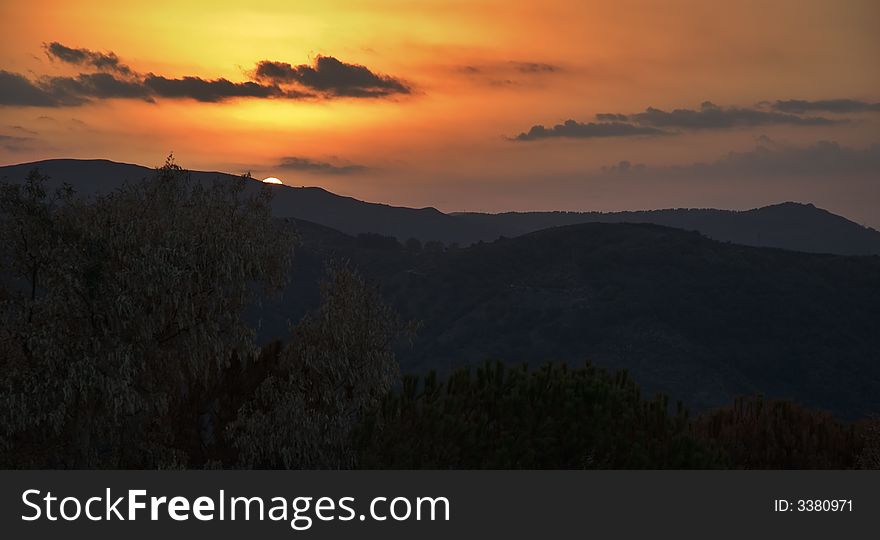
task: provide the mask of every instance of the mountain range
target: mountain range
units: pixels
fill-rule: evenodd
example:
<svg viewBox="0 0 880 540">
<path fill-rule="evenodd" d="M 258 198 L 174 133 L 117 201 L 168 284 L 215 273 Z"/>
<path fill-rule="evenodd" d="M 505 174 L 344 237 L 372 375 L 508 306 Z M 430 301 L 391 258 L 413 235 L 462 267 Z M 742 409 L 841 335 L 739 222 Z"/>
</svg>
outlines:
<svg viewBox="0 0 880 540">
<path fill-rule="evenodd" d="M 786 398 L 845 417 L 861 417 L 880 408 L 880 257 L 814 254 L 717 242 L 690 231 L 649 224 L 584 224 L 551 228 L 514 238 L 460 248 L 414 250 L 391 243 L 368 242 L 316 224 L 297 222 L 300 238 L 290 286 L 281 300 L 266 303 L 258 314 L 261 341 L 286 337 L 288 320 L 293 322 L 318 303 L 318 282 L 328 259 L 349 261 L 380 287 L 383 296 L 403 318 L 421 323 L 414 342 L 397 353 L 404 372 L 449 371 L 491 359 L 536 365 L 549 360 L 578 364 L 587 360 L 606 368 L 628 370 L 648 392 L 662 392 L 683 400 L 696 411 L 718 406 L 739 395 L 754 394 Z"/>
<path fill-rule="evenodd" d="M 880 255 L 880 233 L 810 204 L 787 202 L 746 211 L 706 209 L 676 209 L 605 213 L 593 212 L 532 212 L 491 214 L 469 213 L 443 213 L 434 208 L 409 208 L 366 202 L 332 193 L 317 187 L 274 186 L 273 212 L 276 216 L 306 220 L 350 234 L 373 233 L 394 237 L 403 242 L 410 238 L 466 245 L 480 241 L 489 242 L 502 236 L 513 237 L 551 227 L 591 222 L 614 223 L 650 223 L 699 232 L 712 239 L 746 245 L 772 247 L 809 252 L 848 255 Z M 69 183 L 81 194 L 108 193 L 127 180 L 137 180 L 152 174 L 155 170 L 146 167 L 103 160 L 55 159 L 0 167 L 0 177 L 13 181 L 22 180 L 33 167 L 49 176 L 54 184 Z M 225 173 L 195 171 L 191 173 L 196 180 L 231 180 L 236 177 Z M 260 183 L 255 179 L 250 189 L 256 189 Z"/>
<path fill-rule="evenodd" d="M 876 232 L 810 205 L 788 203 L 742 212 L 714 210 L 672 210 L 620 213 L 443 214 L 435 209 L 410 209 L 359 201 L 320 189 L 277 186 L 272 208 L 277 217 L 290 218 L 299 235 L 290 284 L 281 297 L 264 303 L 247 313 L 262 343 L 289 337 L 288 322 L 296 322 L 319 302 L 319 284 L 328 260 L 347 260 L 380 288 L 383 297 L 405 319 L 421 323 L 415 338 L 397 354 L 404 372 L 450 371 L 491 359 L 536 365 L 548 360 L 577 364 L 588 361 L 607 368 L 629 370 L 647 392 L 664 392 L 698 411 L 728 403 L 736 395 L 756 394 L 789 399 L 851 419 L 880 411 L 880 262 Z M 106 161 L 54 160 L 0 168 L 0 179 L 19 181 L 36 166 L 55 183 L 68 182 L 84 195 L 110 192 L 123 181 L 152 175 L 152 169 Z M 196 180 L 235 178 L 221 173 L 195 172 Z M 446 243 L 401 242 L 412 237 Z M 262 187 L 256 180 L 247 189 Z"/>
</svg>

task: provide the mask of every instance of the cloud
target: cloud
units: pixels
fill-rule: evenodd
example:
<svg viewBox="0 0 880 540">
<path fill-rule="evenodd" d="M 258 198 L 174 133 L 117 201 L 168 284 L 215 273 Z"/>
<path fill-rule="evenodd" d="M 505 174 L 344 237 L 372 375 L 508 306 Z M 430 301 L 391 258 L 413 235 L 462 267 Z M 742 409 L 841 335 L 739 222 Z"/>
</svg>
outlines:
<svg viewBox="0 0 880 540">
<path fill-rule="evenodd" d="M 217 102 L 232 98 L 250 97 L 257 98 L 287 97 L 277 85 L 264 85 L 253 82 L 236 83 L 223 78 L 211 80 L 189 76 L 172 79 L 151 74 L 144 79 L 143 86 L 156 96 L 166 98 L 188 98 L 203 102 Z"/>
<path fill-rule="evenodd" d="M 186 99 L 214 103 L 236 98 L 279 99 L 295 100 L 313 98 L 330 99 L 340 97 L 374 98 L 410 93 L 410 87 L 396 78 L 374 73 L 364 66 L 345 63 L 328 56 L 318 56 L 313 66 L 264 61 L 257 64 L 252 80 L 236 82 L 223 78 L 212 79 L 195 76 L 172 78 L 153 73 L 139 74 L 121 62 L 114 52 L 102 53 L 83 48 L 71 48 L 56 41 L 43 45 L 50 59 L 98 70 L 97 73 L 81 73 L 75 76 L 43 76 L 32 80 L 20 74 L 0 70 L 0 106 L 68 107 L 81 105 L 102 99 L 137 99 L 154 103 L 155 98 Z"/>
<path fill-rule="evenodd" d="M 828 100 L 809 101 L 801 100 L 778 100 L 772 106 L 774 109 L 788 113 L 793 113 L 800 114 L 813 111 L 819 111 L 835 113 L 851 113 L 880 111 L 880 103 L 872 103 L 858 100 L 848 99 L 832 99 Z"/>
<path fill-rule="evenodd" d="M 35 139 L 31 137 L 23 137 L 0 134 L 0 148 L 1 148 L 7 151 L 14 152 L 26 149 Z"/>
<path fill-rule="evenodd" d="M 305 172 L 321 174 L 340 175 L 359 173 L 367 170 L 367 167 L 360 165 L 334 165 L 330 163 L 313 160 L 308 158 L 296 157 L 283 157 L 276 167 L 286 170 Z"/>
<path fill-rule="evenodd" d="M 602 167 L 602 170 L 607 172 L 624 174 L 636 171 L 642 171 L 646 169 L 646 165 L 641 163 L 634 164 L 627 160 L 622 160 L 615 164 L 610 166 Z"/>
<path fill-rule="evenodd" d="M 548 63 L 534 62 L 524 62 L 512 61 L 511 64 L 515 70 L 521 73 L 533 74 L 544 73 L 551 73 L 560 71 L 559 66 L 553 65 Z"/>
<path fill-rule="evenodd" d="M 454 67 L 454 73 L 466 76 L 472 81 L 495 87 L 524 87 L 537 83 L 540 77 L 563 71 L 560 66 L 544 62 L 518 61 L 511 60 L 500 62 L 493 62 L 478 64 L 467 64 Z"/>
<path fill-rule="evenodd" d="M 0 106 L 39 106 L 50 107 L 59 105 L 57 100 L 50 94 L 26 78 L 21 75 L 3 70 L 0 70 Z"/>
<path fill-rule="evenodd" d="M 876 144 L 863 148 L 857 148 L 842 146 L 833 141 L 819 141 L 807 147 L 776 147 L 758 146 L 753 150 L 745 152 L 730 152 L 727 156 L 707 165 L 697 163 L 690 166 L 694 172 L 706 171 L 721 172 L 737 175 L 824 175 L 831 176 L 851 174 L 880 174 L 880 145 Z"/>
<path fill-rule="evenodd" d="M 847 120 L 831 119 L 756 108 L 730 107 L 721 107 L 705 100 L 698 109 L 676 109 L 668 111 L 650 107 L 643 112 L 631 114 L 615 113 L 599 113 L 594 116 L 597 122 L 583 123 L 571 120 L 548 129 L 541 125 L 535 125 L 527 132 L 521 133 L 513 139 L 527 141 L 555 137 L 587 138 L 641 135 L 665 135 L 674 134 L 679 130 L 721 129 L 740 127 L 752 127 L 776 124 L 785 124 L 803 126 L 822 126 L 846 122 Z"/>
<path fill-rule="evenodd" d="M 277 85 L 294 84 L 335 97 L 360 97 L 365 98 L 384 97 L 394 94 L 409 94 L 412 90 L 403 82 L 390 76 L 376 74 L 364 66 L 346 63 L 330 56 L 317 56 L 313 66 L 303 64 L 295 66 L 285 62 L 263 61 L 258 63 L 254 72 L 254 80 L 267 81 Z"/>
<path fill-rule="evenodd" d="M 28 134 L 29 135 L 37 135 L 40 134 L 36 131 L 32 130 L 20 125 L 10 125 L 9 128 L 13 130 Z"/>
<path fill-rule="evenodd" d="M 99 70 L 115 72 L 119 74 L 128 76 L 135 74 L 128 66 L 121 63 L 117 55 L 113 52 L 103 53 L 93 51 L 83 48 L 74 48 L 68 47 L 58 42 L 51 42 L 43 45 L 47 55 L 51 59 L 56 59 L 66 63 L 83 66 L 92 67 Z"/>
<path fill-rule="evenodd" d="M 123 80 L 109 73 L 86 73 L 71 77 L 45 77 L 33 82 L 17 74 L 0 71 L 0 105 L 53 107 L 76 106 L 102 99 L 137 99 L 154 103 L 154 98 L 193 99 L 202 102 L 217 102 L 241 97 L 300 99 L 311 95 L 292 91 L 285 91 L 274 85 L 265 85 L 250 81 L 238 83 L 223 79 L 208 80 L 197 77 L 185 77 L 173 79 L 150 74 L 142 80 Z"/>
<path fill-rule="evenodd" d="M 114 75 L 107 73 L 95 73 L 93 74 L 80 74 L 75 77 L 54 77 L 41 79 L 39 83 L 42 88 L 55 99 L 58 104 L 79 104 L 92 99 L 107 99 L 114 98 L 152 100 L 151 93 L 142 83 L 118 79 Z"/>
<path fill-rule="evenodd" d="M 821 176 L 836 178 L 847 175 L 880 174 L 880 144 L 874 144 L 864 148 L 842 146 L 833 141 L 820 141 L 808 146 L 783 146 L 764 139 L 765 142 L 748 151 L 732 152 L 712 162 L 700 162 L 683 165 L 659 167 L 647 167 L 643 165 L 631 165 L 626 161 L 602 169 L 607 172 L 640 175 L 646 174 L 666 178 L 699 178 L 709 181 L 721 178 L 730 179 L 742 179 L 780 176 L 795 177 L 810 177 Z"/>
<path fill-rule="evenodd" d="M 591 138 L 645 135 L 664 135 L 668 132 L 651 127 L 639 126 L 620 122 L 580 123 L 573 120 L 567 120 L 562 124 L 558 124 L 549 129 L 541 125 L 535 125 L 527 132 L 521 133 L 512 139 L 519 141 L 531 141 L 549 138 Z"/>
<path fill-rule="evenodd" d="M 606 122 L 610 121 L 619 122 L 626 122 L 630 119 L 626 114 L 611 113 L 600 113 L 596 115 L 596 119 L 600 121 Z"/>
<path fill-rule="evenodd" d="M 117 79 L 113 74 L 105 73 L 81 74 L 75 77 L 44 77 L 36 81 L 31 81 L 18 74 L 0 70 L 0 106 L 25 106 L 48 107 L 74 106 L 81 105 L 93 99 L 121 98 L 151 100 L 150 93 L 141 83 Z"/>
<path fill-rule="evenodd" d="M 698 110 L 688 109 L 675 109 L 669 112 L 651 107 L 647 108 L 644 112 L 628 115 L 628 119 L 632 122 L 643 126 L 651 126 L 661 128 L 708 129 L 730 128 L 744 126 L 750 127 L 777 124 L 806 125 L 828 125 L 837 123 L 841 121 L 817 117 L 805 117 L 792 114 L 751 108 L 731 107 L 720 107 L 711 102 L 707 101 L 702 103 Z"/>
</svg>

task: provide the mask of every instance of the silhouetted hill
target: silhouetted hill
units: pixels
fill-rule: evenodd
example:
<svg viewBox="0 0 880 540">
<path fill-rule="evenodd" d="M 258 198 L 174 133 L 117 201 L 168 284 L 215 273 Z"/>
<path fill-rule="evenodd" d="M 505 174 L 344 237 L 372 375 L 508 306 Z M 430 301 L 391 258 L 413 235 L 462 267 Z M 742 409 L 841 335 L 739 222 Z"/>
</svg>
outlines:
<svg viewBox="0 0 880 540">
<path fill-rule="evenodd" d="M 295 264 L 294 289 L 263 312 L 263 340 L 283 334 L 288 316 L 294 320 L 307 308 L 323 259 L 330 257 L 349 259 L 381 285 L 384 295 L 404 317 L 424 323 L 412 348 L 399 353 L 404 372 L 438 370 L 443 373 L 490 358 L 512 363 L 552 360 L 576 363 L 588 359 L 606 368 L 627 368 L 648 392 L 662 391 L 698 410 L 730 402 L 736 395 L 761 393 L 832 411 L 844 417 L 858 417 L 880 409 L 880 257 L 850 257 L 801 253 L 715 242 L 696 233 L 648 224 L 586 224 L 549 229 L 512 239 L 442 251 L 373 248 L 353 238 L 300 221 L 301 246 Z"/>
<path fill-rule="evenodd" d="M 862 226 L 812 205 L 786 203 L 745 211 L 701 209 L 677 209 L 610 213 L 588 212 L 539 212 L 488 214 L 469 213 L 445 214 L 433 208 L 417 209 L 365 202 L 352 198 L 337 195 L 316 187 L 275 186 L 274 214 L 279 217 L 290 217 L 312 221 L 349 234 L 376 233 L 394 237 L 403 242 L 410 238 L 466 245 L 479 241 L 492 241 L 501 236 L 514 237 L 550 227 L 590 222 L 628 223 L 651 223 L 689 230 L 695 230 L 710 238 L 746 245 L 777 247 L 799 251 L 848 255 L 880 254 L 880 232 Z M 38 167 L 58 184 L 65 180 L 83 194 L 110 192 L 124 181 L 138 180 L 154 173 L 151 168 L 102 160 L 54 159 L 31 163 L 0 167 L 0 178 L 21 181 L 32 168 Z M 225 173 L 195 171 L 192 175 L 199 180 L 232 179 L 236 177 Z M 253 188 L 260 184 L 254 180 Z"/>
<path fill-rule="evenodd" d="M 468 244 L 480 240 L 497 238 L 499 233 L 486 226 L 466 222 L 440 212 L 434 208 L 417 209 L 365 202 L 349 197 L 340 196 L 316 187 L 274 186 L 273 214 L 279 217 L 292 217 L 313 221 L 353 235 L 366 232 L 395 236 L 402 240 L 412 237 L 425 241 L 435 240 Z M 110 192 L 126 181 L 135 181 L 154 174 L 154 170 L 146 167 L 103 160 L 52 159 L 43 161 L 0 167 L 0 178 L 21 182 L 32 168 L 38 167 L 42 173 L 51 177 L 51 185 L 60 185 L 63 181 L 73 185 L 77 192 L 86 195 Z M 193 178 L 201 181 L 232 180 L 238 177 L 224 173 L 192 171 Z M 263 184 L 257 180 L 253 180 L 252 190 Z"/>
<path fill-rule="evenodd" d="M 471 223 L 499 230 L 506 236 L 516 236 L 551 227 L 592 222 L 617 223 L 650 223 L 688 230 L 695 230 L 710 238 L 751 246 L 774 247 L 806 252 L 851 255 L 880 255 L 880 232 L 858 224 L 810 204 L 788 202 L 745 211 L 733 211 L 709 209 L 673 209 L 646 211 L 602 213 L 598 212 L 514 212 L 497 214 L 463 213 L 451 214 Z"/>
</svg>

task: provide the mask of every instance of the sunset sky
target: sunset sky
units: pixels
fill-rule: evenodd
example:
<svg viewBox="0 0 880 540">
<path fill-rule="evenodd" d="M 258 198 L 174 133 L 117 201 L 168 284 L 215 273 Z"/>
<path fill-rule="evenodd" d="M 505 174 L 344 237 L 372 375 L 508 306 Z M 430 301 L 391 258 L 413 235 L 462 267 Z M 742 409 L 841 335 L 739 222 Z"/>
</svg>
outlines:
<svg viewBox="0 0 880 540">
<path fill-rule="evenodd" d="M 880 4 L 877 0 L 651 1 L 546 0 L 531 2 L 476 0 L 164 1 L 33 1 L 0 3 L 0 164 L 60 157 L 103 158 L 152 166 L 160 164 L 171 150 L 185 168 L 279 177 L 289 185 L 314 185 L 365 200 L 451 211 L 558 210 L 612 210 L 681 207 L 747 208 L 790 200 L 812 203 L 880 229 Z"/>
</svg>

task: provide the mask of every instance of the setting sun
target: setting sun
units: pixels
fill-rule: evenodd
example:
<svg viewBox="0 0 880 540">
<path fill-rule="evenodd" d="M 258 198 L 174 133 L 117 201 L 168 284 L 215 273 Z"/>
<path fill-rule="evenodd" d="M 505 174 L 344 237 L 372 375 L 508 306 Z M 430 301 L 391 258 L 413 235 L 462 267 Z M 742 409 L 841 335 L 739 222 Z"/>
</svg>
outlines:
<svg viewBox="0 0 880 540">
<path fill-rule="evenodd" d="M 263 178 L 263 183 L 272 184 L 283 184 L 283 182 L 279 179 L 275 177 L 268 177 L 264 179 Z"/>
</svg>

